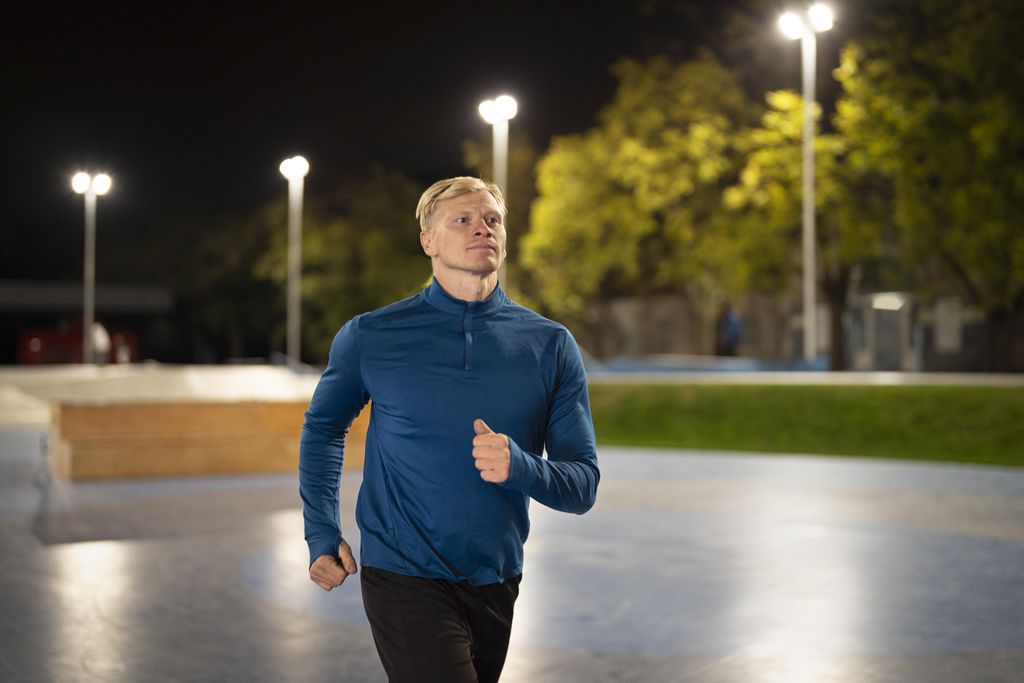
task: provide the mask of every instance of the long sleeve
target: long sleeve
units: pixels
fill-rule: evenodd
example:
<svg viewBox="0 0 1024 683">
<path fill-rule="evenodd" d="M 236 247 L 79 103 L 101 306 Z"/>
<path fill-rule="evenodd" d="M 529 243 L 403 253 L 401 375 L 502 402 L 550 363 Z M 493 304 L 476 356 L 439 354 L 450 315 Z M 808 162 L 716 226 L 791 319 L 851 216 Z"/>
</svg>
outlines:
<svg viewBox="0 0 1024 683">
<path fill-rule="evenodd" d="M 299 464 L 299 490 L 302 501 L 305 536 L 310 552 L 310 564 L 321 555 L 335 556 L 341 537 L 339 513 L 339 487 L 343 461 L 345 436 L 349 427 L 369 398 L 362 377 L 357 336 L 359 321 L 358 317 L 348 322 L 337 334 L 332 343 L 327 367 L 319 379 L 304 420 L 300 441 Z"/>
<path fill-rule="evenodd" d="M 510 476 L 503 486 L 523 491 L 543 505 L 561 511 L 582 514 L 591 508 L 595 501 L 600 475 L 597 463 L 596 441 L 590 408 L 585 372 L 579 349 L 571 335 L 566 332 L 558 356 L 557 380 L 553 399 L 549 408 L 545 444 L 547 459 L 524 450 L 510 438 L 511 461 Z"/>
</svg>

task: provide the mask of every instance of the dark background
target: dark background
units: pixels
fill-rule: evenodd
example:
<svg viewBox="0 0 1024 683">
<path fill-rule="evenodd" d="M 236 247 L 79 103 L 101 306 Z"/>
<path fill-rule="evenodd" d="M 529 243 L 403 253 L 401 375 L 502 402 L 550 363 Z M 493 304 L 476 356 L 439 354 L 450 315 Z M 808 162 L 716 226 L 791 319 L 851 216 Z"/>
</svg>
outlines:
<svg viewBox="0 0 1024 683">
<path fill-rule="evenodd" d="M 518 99 L 521 111 L 512 124 L 543 150 L 552 135 L 586 130 L 615 91 L 609 68 L 619 57 L 671 52 L 685 56 L 714 41 L 737 2 L 613 2 L 389 4 L 282 4 L 272 8 L 192 4 L 140 7 L 96 4 L 65 8 L 20 5 L 10 13 L 2 28 L 3 147 L 0 278 L 76 280 L 82 276 L 82 199 L 70 191 L 69 178 L 77 170 L 108 171 L 114 178 L 113 192 L 98 201 L 97 282 L 145 280 L 146 273 L 133 271 L 131 254 L 174 226 L 253 209 L 286 194 L 286 183 L 276 170 L 281 159 L 300 152 L 312 162 L 306 193 L 326 192 L 377 162 L 424 183 L 462 172 L 460 142 L 470 138 L 489 141 L 489 129 L 476 112 L 479 101 L 507 91 Z M 779 39 L 769 22 L 764 41 L 793 63 L 791 87 L 798 88 L 798 48 Z"/>
</svg>

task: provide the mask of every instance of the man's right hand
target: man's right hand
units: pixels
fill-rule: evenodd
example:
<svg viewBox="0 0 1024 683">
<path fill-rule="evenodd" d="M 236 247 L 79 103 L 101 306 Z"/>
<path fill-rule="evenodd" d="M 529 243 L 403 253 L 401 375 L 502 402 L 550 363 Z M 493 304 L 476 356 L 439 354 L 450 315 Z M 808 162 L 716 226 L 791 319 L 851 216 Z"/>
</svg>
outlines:
<svg viewBox="0 0 1024 683">
<path fill-rule="evenodd" d="M 341 585 L 349 575 L 356 573 L 358 569 L 350 547 L 346 541 L 342 540 L 339 545 L 337 558 L 326 555 L 322 555 L 316 558 L 309 570 L 311 580 L 324 590 L 329 591 Z"/>
</svg>

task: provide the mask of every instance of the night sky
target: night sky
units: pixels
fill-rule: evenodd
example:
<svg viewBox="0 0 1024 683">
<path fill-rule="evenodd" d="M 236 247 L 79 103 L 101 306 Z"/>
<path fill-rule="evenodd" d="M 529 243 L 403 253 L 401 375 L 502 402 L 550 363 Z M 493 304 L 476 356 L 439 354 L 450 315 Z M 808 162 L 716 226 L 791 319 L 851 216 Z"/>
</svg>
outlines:
<svg viewBox="0 0 1024 683">
<path fill-rule="evenodd" d="M 476 112 L 479 101 L 507 91 L 518 99 L 521 110 L 512 127 L 527 131 L 541 150 L 552 135 L 586 130 L 615 90 L 609 67 L 620 56 L 641 56 L 665 34 L 696 35 L 695 25 L 666 26 L 665 14 L 645 15 L 637 2 L 623 2 L 379 4 L 277 4 L 273 10 L 243 6 L 157 4 L 146 12 L 89 2 L 71 10 L 22 5 L 7 17 L 2 32 L 4 174 L 0 223 L 0 278 L 75 280 L 81 277 L 82 200 L 69 189 L 69 177 L 78 169 L 109 171 L 114 179 L 113 193 L 99 200 L 98 280 L 112 269 L 103 259 L 113 243 L 139 244 L 174 223 L 251 210 L 285 194 L 287 184 L 276 169 L 281 159 L 301 152 L 312 162 L 306 193 L 326 192 L 378 162 L 426 183 L 462 171 L 460 143 L 467 138 L 489 140 L 489 129 Z"/>
</svg>

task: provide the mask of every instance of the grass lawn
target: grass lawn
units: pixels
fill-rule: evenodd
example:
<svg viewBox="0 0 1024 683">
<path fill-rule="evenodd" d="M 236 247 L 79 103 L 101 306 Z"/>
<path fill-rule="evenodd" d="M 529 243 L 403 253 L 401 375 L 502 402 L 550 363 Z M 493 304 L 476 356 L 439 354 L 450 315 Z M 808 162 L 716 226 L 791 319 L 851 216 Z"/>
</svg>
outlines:
<svg viewBox="0 0 1024 683">
<path fill-rule="evenodd" d="M 1024 466 L 1024 387 L 713 385 L 633 385 L 597 384 L 590 386 L 591 405 L 599 444 L 848 455 Z"/>
</svg>

